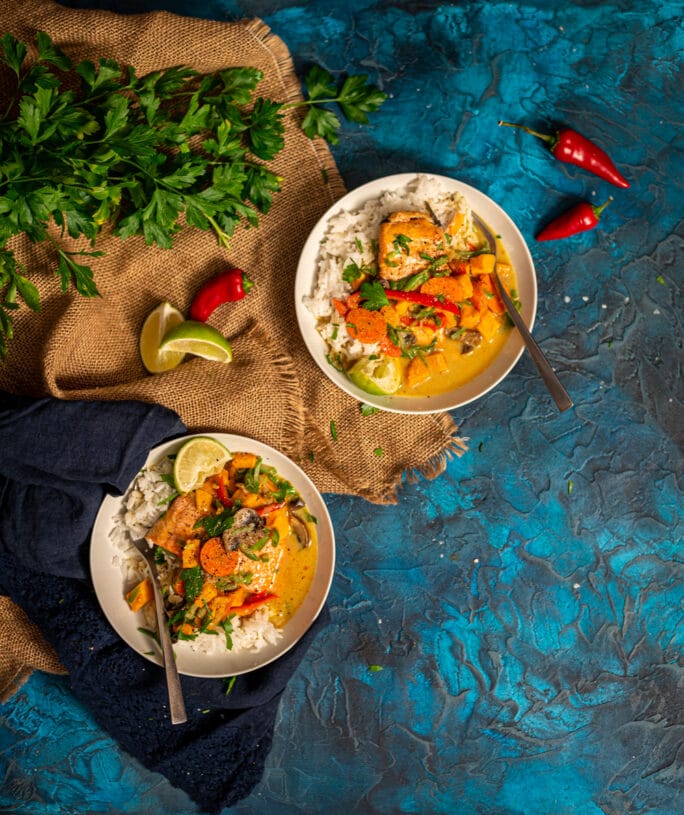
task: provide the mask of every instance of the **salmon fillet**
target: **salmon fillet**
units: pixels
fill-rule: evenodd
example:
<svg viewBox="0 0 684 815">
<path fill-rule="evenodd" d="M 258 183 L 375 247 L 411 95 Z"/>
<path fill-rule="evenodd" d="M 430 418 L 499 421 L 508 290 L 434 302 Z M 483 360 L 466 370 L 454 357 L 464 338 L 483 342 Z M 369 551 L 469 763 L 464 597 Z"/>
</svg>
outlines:
<svg viewBox="0 0 684 815">
<path fill-rule="evenodd" d="M 445 237 L 443 229 L 432 221 L 424 212 L 398 211 L 391 214 L 380 224 L 378 246 L 378 257 L 379 277 L 386 280 L 399 280 L 422 271 L 429 267 L 431 259 L 445 255 Z"/>
<path fill-rule="evenodd" d="M 156 521 L 146 536 L 147 540 L 180 557 L 182 553 L 182 543 L 197 535 L 198 530 L 194 529 L 194 525 L 201 516 L 197 509 L 193 493 L 188 493 L 177 497 L 170 505 L 166 512 Z"/>
</svg>

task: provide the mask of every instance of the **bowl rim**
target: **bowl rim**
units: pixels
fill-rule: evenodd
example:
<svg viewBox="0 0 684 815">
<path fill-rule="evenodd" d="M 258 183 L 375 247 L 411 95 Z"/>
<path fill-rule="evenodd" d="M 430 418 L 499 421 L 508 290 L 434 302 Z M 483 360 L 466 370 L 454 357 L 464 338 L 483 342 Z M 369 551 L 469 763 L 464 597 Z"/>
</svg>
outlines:
<svg viewBox="0 0 684 815">
<path fill-rule="evenodd" d="M 513 329 L 498 355 L 484 371 L 457 389 L 430 397 L 390 396 L 373 395 L 362 390 L 326 361 L 327 345 L 316 329 L 315 319 L 302 300 L 312 292 L 317 271 L 319 249 L 326 232 L 329 220 L 343 210 L 354 211 L 385 191 L 398 190 L 420 177 L 435 179 L 449 188 L 464 195 L 472 209 L 500 236 L 514 267 L 522 306 L 521 313 L 531 332 L 535 322 L 538 298 L 536 272 L 529 248 L 516 224 L 503 208 L 477 188 L 453 178 L 429 172 L 412 172 L 380 177 L 353 189 L 328 208 L 312 229 L 301 251 L 296 272 L 294 292 L 296 314 L 300 332 L 310 354 L 318 366 L 331 382 L 355 399 L 385 411 L 406 414 L 423 414 L 440 413 L 459 408 L 483 396 L 499 384 L 516 365 L 524 350 L 524 344 L 519 332 Z"/>
</svg>

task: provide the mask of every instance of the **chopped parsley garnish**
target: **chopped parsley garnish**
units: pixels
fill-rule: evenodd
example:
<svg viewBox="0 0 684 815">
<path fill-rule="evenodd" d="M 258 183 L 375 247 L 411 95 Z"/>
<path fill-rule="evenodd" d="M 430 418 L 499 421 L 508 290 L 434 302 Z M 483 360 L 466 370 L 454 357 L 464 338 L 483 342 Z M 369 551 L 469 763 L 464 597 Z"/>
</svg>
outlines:
<svg viewBox="0 0 684 815">
<path fill-rule="evenodd" d="M 363 307 L 369 310 L 378 310 L 389 304 L 389 300 L 382 284 L 378 281 L 365 281 L 361 284 L 360 291 L 361 297 L 363 301 Z"/>
</svg>

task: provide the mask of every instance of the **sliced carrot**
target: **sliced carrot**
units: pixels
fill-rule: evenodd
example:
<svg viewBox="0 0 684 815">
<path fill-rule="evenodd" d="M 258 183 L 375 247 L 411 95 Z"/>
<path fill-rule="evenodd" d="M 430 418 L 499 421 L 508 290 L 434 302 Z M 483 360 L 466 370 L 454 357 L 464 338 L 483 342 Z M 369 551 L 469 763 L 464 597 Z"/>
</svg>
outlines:
<svg viewBox="0 0 684 815">
<path fill-rule="evenodd" d="M 348 309 L 358 308 L 361 300 L 361 295 L 359 291 L 356 291 L 348 297 L 346 302 Z"/>
<path fill-rule="evenodd" d="M 218 536 L 207 540 L 203 545 L 200 552 L 200 565 L 206 572 L 214 576 L 222 577 L 233 573 L 237 567 L 239 560 L 239 555 L 238 551 L 227 553 L 222 541 Z"/>
<path fill-rule="evenodd" d="M 400 357 L 402 354 L 402 350 L 390 340 L 388 336 L 385 336 L 380 343 L 380 350 L 383 355 L 390 357 Z"/>
<path fill-rule="evenodd" d="M 429 294 L 435 296 L 441 296 L 447 301 L 453 303 L 460 303 L 470 298 L 472 291 L 472 282 L 468 275 L 436 277 L 430 279 L 423 284 L 420 289 L 421 293 Z"/>
<path fill-rule="evenodd" d="M 349 335 L 363 343 L 373 343 L 380 342 L 385 336 L 387 331 L 385 318 L 379 312 L 373 311 L 363 308 L 352 308 L 346 316 L 346 325 Z"/>
<path fill-rule="evenodd" d="M 348 311 L 349 307 L 346 302 L 332 297 L 332 303 L 334 307 L 340 316 L 344 317 Z"/>
</svg>

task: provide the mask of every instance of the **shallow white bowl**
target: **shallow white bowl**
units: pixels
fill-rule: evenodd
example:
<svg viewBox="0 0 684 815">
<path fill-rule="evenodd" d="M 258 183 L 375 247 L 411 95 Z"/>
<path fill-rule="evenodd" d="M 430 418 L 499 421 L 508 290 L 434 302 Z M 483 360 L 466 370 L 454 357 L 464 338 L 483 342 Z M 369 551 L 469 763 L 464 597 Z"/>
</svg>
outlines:
<svg viewBox="0 0 684 815">
<path fill-rule="evenodd" d="M 320 244 L 326 234 L 329 220 L 343 210 L 354 211 L 386 191 L 400 189 L 416 178 L 416 174 L 397 174 L 372 181 L 350 192 L 331 207 L 316 224 L 305 244 L 300 257 L 295 282 L 295 306 L 299 327 L 306 345 L 313 358 L 325 375 L 340 388 L 354 398 L 383 410 L 400 413 L 417 414 L 443 412 L 460 407 L 480 397 L 496 386 L 512 369 L 522 354 L 524 345 L 518 332 L 512 328 L 504 346 L 493 362 L 483 372 L 467 383 L 451 391 L 431 397 L 382 396 L 372 395 L 354 385 L 345 375 L 329 364 L 326 357 L 328 350 L 325 342 L 316 329 L 316 319 L 304 304 L 304 298 L 312 294 L 316 277 Z M 537 305 L 537 285 L 533 261 L 525 240 L 510 217 L 490 198 L 473 187 L 450 178 L 432 174 L 421 174 L 437 180 L 446 188 L 462 194 L 476 214 L 500 237 L 513 265 L 517 280 L 518 297 L 522 303 L 522 315 L 529 328 L 533 327 Z"/>
<path fill-rule="evenodd" d="M 272 466 L 297 489 L 310 511 L 317 519 L 318 561 L 311 587 L 301 607 L 282 629 L 282 636 L 277 643 L 255 651 L 232 652 L 226 650 L 219 653 L 205 654 L 194 652 L 187 647 L 175 647 L 177 668 L 181 674 L 206 678 L 229 677 L 255 670 L 275 660 L 293 647 L 310 627 L 322 609 L 331 585 L 335 561 L 335 546 L 333 529 L 326 506 L 320 493 L 305 473 L 287 457 L 269 446 L 245 437 L 221 433 L 193 434 L 211 436 L 233 451 L 251 452 L 262 457 L 264 463 Z M 142 624 L 140 615 L 131 611 L 124 597 L 125 585 L 124 576 L 119 566 L 112 561 L 119 551 L 111 538 L 114 517 L 122 505 L 123 497 L 107 496 L 98 512 L 91 537 L 90 560 L 91 576 L 100 606 L 113 628 L 130 647 L 152 662 L 162 665 L 160 652 L 151 639 L 138 629 Z M 144 466 L 149 467 L 176 451 L 190 436 L 185 436 L 154 448 L 149 454 Z"/>
</svg>

